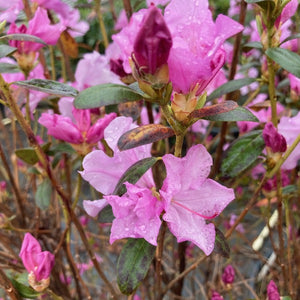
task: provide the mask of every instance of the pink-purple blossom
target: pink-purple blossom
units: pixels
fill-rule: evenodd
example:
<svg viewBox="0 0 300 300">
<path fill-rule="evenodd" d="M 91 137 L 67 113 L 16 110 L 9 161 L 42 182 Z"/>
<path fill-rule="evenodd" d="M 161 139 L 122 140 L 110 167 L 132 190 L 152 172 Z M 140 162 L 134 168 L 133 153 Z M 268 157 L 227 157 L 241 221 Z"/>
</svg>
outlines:
<svg viewBox="0 0 300 300">
<path fill-rule="evenodd" d="M 173 46 L 171 49 L 168 61 L 170 79 L 176 92 L 187 94 L 197 86 L 196 95 L 201 94 L 206 87 L 218 72 L 225 62 L 225 51 L 222 46 L 225 40 L 243 30 L 243 26 L 224 15 L 219 15 L 214 23 L 212 18 L 212 14 L 209 9 L 207 0 L 194 0 L 188 1 L 172 0 L 165 10 L 165 20 L 171 32 L 173 41 Z"/>
<path fill-rule="evenodd" d="M 278 289 L 274 281 L 272 280 L 271 280 L 268 285 L 267 288 L 267 292 L 268 300 L 280 300 L 280 293 L 279 295 Z"/>
<path fill-rule="evenodd" d="M 104 198 L 112 207 L 115 218 L 112 224 L 110 239 L 111 244 L 116 240 L 124 238 L 143 238 L 151 244 L 155 246 L 157 245 L 157 238 L 161 224 L 160 215 L 163 209 L 162 204 L 152 193 L 150 189 L 136 186 L 129 183 L 125 183 L 127 190 L 127 192 L 121 197 L 113 195 L 104 196 Z"/>
<path fill-rule="evenodd" d="M 284 136 L 279 133 L 273 124 L 274 123 L 266 123 L 266 124 L 263 131 L 263 138 L 267 147 L 269 147 L 272 151 L 273 153 L 280 152 L 285 152 L 287 148 L 287 144 L 285 139 Z"/>
<path fill-rule="evenodd" d="M 37 240 L 29 233 L 26 233 L 22 245 L 21 250 L 19 255 L 22 260 L 24 266 L 29 273 L 29 277 L 37 286 L 40 282 L 43 288 L 47 288 L 43 285 L 49 280 L 51 271 L 54 265 L 54 255 L 48 251 L 42 251 L 41 247 Z"/>
<path fill-rule="evenodd" d="M 234 282 L 235 276 L 235 271 L 233 267 L 231 266 L 233 265 L 227 265 L 224 270 L 222 276 L 222 281 L 226 284 L 232 284 Z"/>
<path fill-rule="evenodd" d="M 215 239 L 215 228 L 213 223 L 208 223 L 205 221 L 212 219 L 220 214 L 227 205 L 235 198 L 233 190 L 223 186 L 208 177 L 212 163 L 212 158 L 203 145 L 196 145 L 189 149 L 187 155 L 183 158 L 178 158 L 170 154 L 164 155 L 163 160 L 167 171 L 167 175 L 160 192 L 161 196 L 163 200 L 165 213 L 162 217 L 167 223 L 170 230 L 177 238 L 178 242 L 191 241 L 204 251 L 207 256 L 213 251 Z"/>
<path fill-rule="evenodd" d="M 23 33 L 33 35 L 40 38 L 46 43 L 50 45 L 55 45 L 62 32 L 66 27 L 61 24 L 57 24 L 51 25 L 45 9 L 38 8 L 33 18 L 29 22 L 27 27 L 23 24 L 19 27 L 14 23 L 11 24 L 7 34 L 19 33 Z M 18 52 L 22 54 L 27 54 L 30 52 L 35 52 L 44 46 L 43 44 L 34 42 L 24 41 L 10 41 L 10 45 L 18 48 Z"/>
</svg>

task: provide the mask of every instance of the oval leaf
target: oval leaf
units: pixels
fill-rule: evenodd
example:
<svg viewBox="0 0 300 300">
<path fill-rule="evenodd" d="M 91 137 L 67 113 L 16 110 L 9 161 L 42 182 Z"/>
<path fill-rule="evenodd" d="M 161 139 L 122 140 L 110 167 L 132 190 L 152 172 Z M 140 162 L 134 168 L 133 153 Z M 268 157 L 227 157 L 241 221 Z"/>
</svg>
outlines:
<svg viewBox="0 0 300 300">
<path fill-rule="evenodd" d="M 17 65 L 12 64 L 8 63 L 2 63 L 4 62 L 0 63 L 0 73 L 16 73 L 21 72 L 21 71 Z"/>
<path fill-rule="evenodd" d="M 143 239 L 129 239 L 123 248 L 119 257 L 117 265 L 117 279 L 120 290 L 123 294 L 128 295 L 132 294 L 134 291 L 145 277 L 148 272 L 151 263 L 154 257 L 156 247 L 150 244 Z"/>
<path fill-rule="evenodd" d="M 272 10 L 270 11 L 273 11 L 275 7 L 275 1 L 273 0 L 245 0 L 246 3 L 251 4 L 255 3 L 255 4 L 259 5 L 262 9 L 267 10 L 268 8 Z"/>
<path fill-rule="evenodd" d="M 78 91 L 72 87 L 66 84 L 55 81 L 50 80 L 38 79 L 30 79 L 32 80 L 22 81 L 17 81 L 13 83 L 16 85 L 21 86 L 28 89 L 35 90 L 47 93 L 56 95 L 63 96 L 75 97 L 78 93 Z"/>
<path fill-rule="evenodd" d="M 35 196 L 35 202 L 38 207 L 42 210 L 44 210 L 48 208 L 50 204 L 52 192 L 52 187 L 51 182 L 47 179 L 45 179 L 38 187 Z"/>
<path fill-rule="evenodd" d="M 14 40 L 23 41 L 39 43 L 45 45 L 47 45 L 42 39 L 38 37 L 33 35 L 27 34 L 17 33 L 19 34 L 9 34 L 1 37 L 0 40 L 3 39 Z"/>
<path fill-rule="evenodd" d="M 39 159 L 34 149 L 32 148 L 24 148 L 20 149 L 17 149 L 15 152 L 16 156 L 25 162 L 29 164 L 33 165 L 39 161 Z M 46 143 L 42 145 L 42 148 L 45 153 L 46 152 L 48 151 L 51 144 L 52 143 Z"/>
<path fill-rule="evenodd" d="M 200 109 L 198 109 L 192 112 L 188 117 L 189 119 L 198 118 L 202 118 L 219 114 L 227 112 L 233 110 L 238 107 L 238 104 L 234 101 L 229 100 L 221 103 L 209 106 L 204 107 Z"/>
<path fill-rule="evenodd" d="M 222 163 L 221 170 L 222 174 L 232 177 L 236 176 L 253 164 L 261 153 L 265 146 L 264 140 L 263 139 L 261 130 L 257 130 L 246 134 L 235 141 L 229 148 L 226 152 L 225 157 Z"/>
<path fill-rule="evenodd" d="M 217 227 L 215 228 L 216 232 L 216 236 L 215 241 L 214 252 L 215 252 L 221 255 L 226 258 L 229 258 L 230 256 L 230 248 L 223 233 Z"/>
<path fill-rule="evenodd" d="M 173 136 L 175 134 L 172 128 L 168 127 L 158 124 L 150 124 L 135 128 L 123 134 L 119 139 L 118 143 L 118 147 L 121 151 L 126 150 L 137 147 L 143 145 L 148 144 Z"/>
<path fill-rule="evenodd" d="M 17 290 L 21 297 L 22 297 L 25 299 L 37 299 L 37 297 L 41 294 L 37 292 L 32 288 L 28 286 L 27 286 L 20 282 L 12 278 L 11 280 L 12 284 L 16 290 Z"/>
<path fill-rule="evenodd" d="M 255 116 L 247 109 L 243 107 L 239 107 L 227 112 L 213 115 L 204 117 L 202 118 L 204 119 L 212 121 L 225 121 L 229 122 L 240 121 L 246 121 L 259 122 L 259 121 L 256 116 Z"/>
<path fill-rule="evenodd" d="M 232 92 L 238 90 L 243 87 L 246 86 L 247 86 L 256 81 L 256 78 L 242 78 L 244 79 L 231 80 L 217 88 L 216 90 L 207 97 L 207 101 L 211 101 L 214 99 L 221 97 L 221 96 Z"/>
<path fill-rule="evenodd" d="M 89 109 L 104 106 L 139 100 L 143 98 L 143 95 L 127 86 L 123 85 L 115 84 L 103 84 L 101 85 L 96 85 L 81 91 L 75 99 L 74 104 L 76 108 L 81 109 Z"/>
<path fill-rule="evenodd" d="M 7 56 L 13 53 L 17 50 L 17 48 L 6 45 L 0 45 L 0 58 L 6 57 Z"/>
<path fill-rule="evenodd" d="M 278 64 L 284 69 L 293 74 L 299 78 L 300 78 L 300 56 L 297 54 L 289 50 L 281 48 L 270 48 L 266 50 L 266 55 Z"/>
<path fill-rule="evenodd" d="M 112 207 L 109 205 L 105 207 L 99 212 L 97 220 L 101 223 L 112 223 L 115 218 L 114 213 L 113 215 Z"/>
<path fill-rule="evenodd" d="M 153 157 L 149 157 L 138 161 L 128 168 L 120 179 L 114 190 L 113 194 L 121 196 L 122 195 L 126 192 L 126 188 L 124 184 L 124 182 L 128 182 L 132 184 L 134 184 L 152 167 L 159 159 L 160 158 Z"/>
<path fill-rule="evenodd" d="M 257 42 L 253 41 L 255 42 L 250 42 L 245 44 L 243 47 L 243 51 L 247 52 L 253 49 L 253 48 L 261 50 L 263 49 L 263 44 L 262 46 L 261 42 Z"/>
</svg>

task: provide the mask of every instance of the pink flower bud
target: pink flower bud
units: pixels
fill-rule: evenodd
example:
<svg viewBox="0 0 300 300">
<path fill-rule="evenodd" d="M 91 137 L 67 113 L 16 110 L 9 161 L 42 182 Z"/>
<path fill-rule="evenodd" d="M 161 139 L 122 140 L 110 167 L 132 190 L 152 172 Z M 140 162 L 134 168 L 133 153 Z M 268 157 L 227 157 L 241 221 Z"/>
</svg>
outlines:
<svg viewBox="0 0 300 300">
<path fill-rule="evenodd" d="M 148 11 L 144 17 L 142 25 L 136 37 L 134 44 L 134 60 L 137 65 L 139 70 L 141 67 L 144 73 L 149 73 L 154 74 L 158 68 L 165 64 L 166 64 L 172 44 L 172 39 L 171 34 L 159 9 L 152 5 L 148 8 Z"/>
<path fill-rule="evenodd" d="M 223 272 L 222 277 L 222 281 L 226 284 L 232 284 L 234 281 L 235 276 L 235 272 L 234 268 L 230 265 L 226 266 Z"/>
<path fill-rule="evenodd" d="M 285 139 L 284 136 L 279 133 L 272 123 L 267 123 L 263 131 L 263 138 L 267 147 L 270 147 L 273 153 L 280 152 L 285 152 L 287 148 L 287 144 Z"/>
<path fill-rule="evenodd" d="M 215 291 L 214 291 L 212 295 L 211 300 L 223 300 L 224 299 L 220 294 Z"/>
<path fill-rule="evenodd" d="M 280 300 L 280 296 L 276 285 L 274 281 L 272 280 L 271 280 L 267 287 L 267 292 L 268 300 Z"/>
<path fill-rule="evenodd" d="M 49 284 L 49 280 L 51 271 L 54 265 L 54 255 L 47 251 L 42 251 L 39 243 L 30 233 L 26 233 L 23 241 L 21 250 L 19 255 L 26 269 L 29 273 L 28 280 L 30 285 L 37 290 L 41 291 L 46 288 Z"/>
</svg>

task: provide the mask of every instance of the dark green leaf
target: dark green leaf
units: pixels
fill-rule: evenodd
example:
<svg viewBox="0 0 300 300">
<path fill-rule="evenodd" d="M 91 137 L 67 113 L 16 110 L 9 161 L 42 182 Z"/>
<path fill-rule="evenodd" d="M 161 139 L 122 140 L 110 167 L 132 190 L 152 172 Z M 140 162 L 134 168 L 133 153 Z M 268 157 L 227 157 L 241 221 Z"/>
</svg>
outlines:
<svg viewBox="0 0 300 300">
<path fill-rule="evenodd" d="M 281 42 L 280 45 L 281 45 L 290 40 L 296 39 L 300 38 L 300 33 L 295 33 L 297 34 L 293 34 L 288 37 Z"/>
<path fill-rule="evenodd" d="M 16 73 L 21 72 L 18 66 L 13 64 L 7 63 L 2 62 L 1 64 L 0 62 L 0 73 Z"/>
<path fill-rule="evenodd" d="M 103 84 L 101 85 L 96 85 L 81 91 L 75 99 L 74 104 L 76 108 L 81 109 L 87 109 L 116 104 L 132 101 L 136 101 L 142 99 L 143 95 L 136 91 L 132 89 L 128 86 L 116 84 Z"/>
<path fill-rule="evenodd" d="M 248 133 L 241 137 L 236 140 L 233 143 L 226 152 L 226 156 L 222 163 L 221 170 L 222 174 L 232 177 L 236 176 L 243 171 L 247 169 L 250 165 L 254 163 L 259 155 L 261 155 L 263 149 L 264 149 L 265 145 L 264 141 L 262 137 L 262 130 L 257 130 Z"/>
<path fill-rule="evenodd" d="M 266 55 L 278 64 L 284 69 L 293 74 L 299 78 L 300 78 L 300 56 L 294 52 L 291 51 L 286 49 L 280 48 L 270 48 L 266 50 Z"/>
<path fill-rule="evenodd" d="M 31 299 L 37 299 L 40 294 L 40 293 L 37 292 L 30 287 L 23 284 L 23 283 L 16 281 L 18 280 L 12 279 L 11 280 L 11 281 L 15 289 L 17 290 L 21 297 Z"/>
<path fill-rule="evenodd" d="M 21 86 L 28 89 L 35 90 L 47 93 L 56 95 L 63 96 L 75 97 L 78 93 L 78 91 L 72 87 L 66 84 L 55 81 L 50 80 L 38 79 L 30 79 L 32 80 L 14 82 L 15 85 Z"/>
<path fill-rule="evenodd" d="M 132 294 L 147 274 L 151 263 L 154 257 L 156 247 L 150 244 L 143 239 L 129 239 L 123 248 L 119 257 L 117 267 L 117 279 L 120 290 L 123 294 L 128 295 Z"/>
<path fill-rule="evenodd" d="M 20 149 L 17 149 L 15 152 L 16 156 L 25 162 L 29 164 L 33 165 L 39 161 L 39 159 L 34 149 L 32 148 L 24 148 Z M 42 145 L 42 149 L 46 152 L 47 152 L 49 148 L 51 143 L 47 143 Z"/>
<path fill-rule="evenodd" d="M 211 94 L 207 97 L 207 101 L 211 101 L 214 99 L 221 97 L 221 96 L 232 92 L 238 90 L 243 87 L 246 86 L 247 86 L 256 81 L 256 79 L 254 78 L 244 78 L 242 79 L 232 80 L 224 84 L 219 87 Z"/>
<path fill-rule="evenodd" d="M 0 45 L 0 58 L 6 57 L 7 56 L 13 53 L 18 49 L 14 47 L 13 47 L 3 44 L 4 45 Z"/>
<path fill-rule="evenodd" d="M 38 37 L 33 35 L 27 34 L 17 33 L 19 34 L 10 34 L 0 37 L 0 40 L 3 39 L 13 40 L 24 41 L 39 43 L 45 45 L 47 45 L 42 39 Z"/>
<path fill-rule="evenodd" d="M 262 9 L 266 10 L 268 9 L 268 5 L 272 12 L 275 7 L 275 1 L 273 0 L 246 0 L 244 1 L 248 3 L 249 4 L 254 4 L 254 3 L 260 6 Z"/>
<path fill-rule="evenodd" d="M 46 179 L 44 179 L 42 183 L 37 187 L 37 190 L 35 196 L 35 202 L 38 207 L 42 210 L 44 210 L 48 208 L 50 204 L 51 200 L 52 190 L 52 186 L 50 180 Z"/>
<path fill-rule="evenodd" d="M 240 121 L 246 121 L 259 122 L 259 121 L 256 116 L 255 116 L 247 109 L 243 107 L 238 107 L 233 110 L 227 112 L 214 115 L 205 117 L 202 118 L 204 119 L 214 121 L 225 121 L 229 122 Z"/>
<path fill-rule="evenodd" d="M 134 184 L 159 160 L 159 158 L 153 157 L 149 157 L 138 161 L 128 168 L 120 179 L 114 190 L 113 194 L 115 195 L 119 195 L 120 196 L 126 192 L 126 188 L 124 184 L 124 182 L 128 182 Z"/>
<path fill-rule="evenodd" d="M 115 218 L 113 214 L 112 207 L 109 205 L 102 209 L 98 215 L 98 221 L 101 223 L 112 223 L 114 219 Z"/>
<path fill-rule="evenodd" d="M 56 145 L 52 147 L 51 146 L 51 151 L 55 153 L 63 153 L 70 154 L 70 155 L 75 153 L 76 152 L 73 147 L 69 144 L 65 143 L 61 143 Z"/>
<path fill-rule="evenodd" d="M 152 143 L 175 135 L 173 129 L 160 124 L 150 124 L 135 128 L 125 133 L 119 138 L 118 143 L 118 147 L 121 151 L 126 150 L 137 147 L 143 145 Z"/>
<path fill-rule="evenodd" d="M 288 186 L 284 186 L 282 189 L 282 194 L 285 195 L 293 194 L 293 193 L 297 192 L 298 188 L 297 185 L 286 185 Z"/>
<path fill-rule="evenodd" d="M 216 231 L 216 236 L 215 241 L 214 252 L 215 252 L 221 255 L 226 258 L 229 258 L 230 256 L 230 249 L 225 237 L 223 233 L 216 227 L 215 229 Z"/>
<path fill-rule="evenodd" d="M 253 49 L 253 48 L 261 50 L 263 49 L 263 45 L 259 42 L 248 42 L 250 43 L 246 43 L 243 47 L 243 51 L 247 52 Z"/>
</svg>

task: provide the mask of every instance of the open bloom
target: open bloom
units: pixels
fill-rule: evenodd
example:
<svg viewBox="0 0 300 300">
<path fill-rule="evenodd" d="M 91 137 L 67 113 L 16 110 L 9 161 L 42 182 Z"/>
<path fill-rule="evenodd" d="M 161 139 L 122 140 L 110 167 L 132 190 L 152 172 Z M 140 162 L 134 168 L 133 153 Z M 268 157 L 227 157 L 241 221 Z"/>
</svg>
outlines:
<svg viewBox="0 0 300 300">
<path fill-rule="evenodd" d="M 22 245 L 21 250 L 19 255 L 26 269 L 29 273 L 28 280 L 30 285 L 37 291 L 41 291 L 48 287 L 50 280 L 50 274 L 52 269 L 54 265 L 54 255 L 47 251 L 42 251 L 39 243 L 30 233 L 26 233 Z"/>
<path fill-rule="evenodd" d="M 104 138 L 108 145 L 113 150 L 114 154 L 113 157 L 108 156 L 103 150 L 95 150 L 86 155 L 83 161 L 83 171 L 80 172 L 83 178 L 87 181 L 98 191 L 105 195 L 112 194 L 119 180 L 128 168 L 141 159 L 151 156 L 151 144 L 142 146 L 120 152 L 117 146 L 117 142 L 122 134 L 136 127 L 131 118 L 125 117 L 116 117 L 107 127 L 104 131 Z M 86 200 L 83 203 L 85 209 L 89 215 L 95 217 L 99 212 L 108 202 L 104 199 L 92 201 Z M 146 187 L 151 189 L 154 185 L 151 170 L 149 170 L 142 176 L 136 184 L 141 188 Z"/>
<path fill-rule="evenodd" d="M 167 222 L 170 230 L 177 238 L 178 242 L 191 241 L 204 251 L 207 256 L 213 251 L 215 239 L 215 226 L 211 223 L 207 224 L 206 221 L 212 219 L 220 214 L 223 210 L 235 197 L 232 189 L 225 187 L 214 181 L 207 178 L 210 172 L 210 168 L 212 164 L 212 158 L 203 145 L 196 145 L 189 149 L 187 155 L 183 158 L 178 158 L 170 154 L 163 156 L 163 160 L 166 167 L 167 175 L 160 192 L 164 205 L 165 213 L 162 218 Z"/>
<path fill-rule="evenodd" d="M 27 27 L 23 24 L 19 27 L 14 23 L 12 23 L 8 31 L 8 34 L 19 33 L 24 33 L 36 36 L 42 39 L 46 43 L 50 45 L 55 45 L 62 32 L 66 27 L 60 24 L 50 25 L 50 21 L 47 14 L 46 9 L 38 8 L 33 19 L 30 20 Z M 36 52 L 45 45 L 33 42 L 25 41 L 10 41 L 10 45 L 18 48 L 18 52 L 22 54 L 27 54 L 30 52 Z"/>
<path fill-rule="evenodd" d="M 222 46 L 226 39 L 243 30 L 243 26 L 226 16 L 219 14 L 215 22 L 212 20 L 212 14 L 209 8 L 207 0 L 198 1 L 198 0 L 185 1 L 177 0 L 172 0 L 165 10 L 164 16 L 166 23 L 171 31 L 173 42 L 168 61 L 170 79 L 176 92 L 187 94 L 197 86 L 196 96 L 201 94 L 223 65 L 225 61 L 225 51 Z"/>
<path fill-rule="evenodd" d="M 121 197 L 113 195 L 107 196 L 103 196 L 112 207 L 115 218 L 112 224 L 110 239 L 110 243 L 113 243 L 115 240 L 129 237 L 134 238 L 143 238 L 150 243 L 156 246 L 157 244 L 157 238 L 161 224 L 160 215 L 163 209 L 162 204 L 154 195 L 153 197 L 151 190 L 147 188 L 141 188 L 126 182 L 125 184 L 128 191 Z"/>
</svg>

